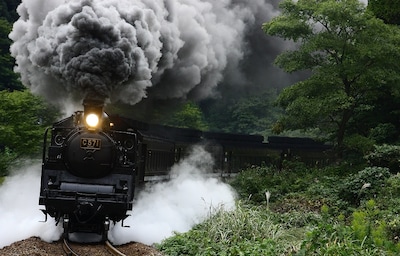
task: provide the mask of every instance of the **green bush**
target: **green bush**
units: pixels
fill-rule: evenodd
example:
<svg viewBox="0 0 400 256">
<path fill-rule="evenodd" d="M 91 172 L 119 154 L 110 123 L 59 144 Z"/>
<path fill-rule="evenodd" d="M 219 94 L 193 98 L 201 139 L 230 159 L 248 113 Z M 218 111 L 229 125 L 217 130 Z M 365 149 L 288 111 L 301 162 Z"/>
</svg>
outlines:
<svg viewBox="0 0 400 256">
<path fill-rule="evenodd" d="M 396 173 L 400 171 L 400 146 L 384 144 L 385 145 L 376 145 L 374 151 L 373 151 L 365 156 L 365 158 L 368 162 L 370 166 L 374 166 L 385 167 L 389 168 L 392 173 Z"/>
<path fill-rule="evenodd" d="M 374 200 L 370 200 L 359 210 L 354 212 L 352 216 L 351 224 L 347 225 L 343 220 L 333 218 L 329 214 L 329 209 L 325 205 L 321 210 L 322 219 L 314 229 L 307 234 L 307 238 L 303 242 L 299 251 L 296 255 L 385 255 L 397 255 L 399 247 L 388 239 L 386 228 L 386 223 L 381 219 L 380 212 L 376 206 Z"/>
<path fill-rule="evenodd" d="M 231 185 L 234 187 L 238 194 L 241 199 L 250 199 L 254 202 L 266 202 L 265 192 L 270 190 L 269 186 L 268 177 L 273 177 L 274 170 L 268 167 L 257 167 L 255 168 L 249 168 L 241 172 L 231 181 Z"/>
<path fill-rule="evenodd" d="M 374 200 L 370 199 L 361 208 L 353 213 L 353 218 L 351 224 L 352 229 L 354 233 L 354 237 L 359 240 L 363 241 L 363 245 L 367 247 L 371 247 L 384 249 L 386 251 L 392 253 L 389 255 L 397 255 L 400 251 L 400 247 L 394 242 L 389 238 L 390 230 L 387 226 L 387 222 L 384 217 L 382 212 L 377 206 Z"/>
<path fill-rule="evenodd" d="M 384 219 L 387 220 L 387 229 L 390 239 L 394 241 L 400 237 L 400 174 L 395 174 L 397 175 L 393 175 L 386 180 L 386 183 L 380 194 L 379 199 L 381 209 L 385 209 L 384 214 L 385 214 Z"/>
<path fill-rule="evenodd" d="M 388 143 L 396 140 L 397 134 L 396 126 L 391 123 L 381 123 L 374 128 L 370 130 L 369 138 L 373 139 L 376 143 L 380 144 L 384 143 Z"/>
<path fill-rule="evenodd" d="M 387 220 L 388 218 L 387 225 L 388 239 L 390 239 L 392 241 L 396 241 L 399 239 L 400 235 L 400 216 L 397 214 L 389 216 L 386 216 Z"/>
<path fill-rule="evenodd" d="M 384 194 L 387 196 L 389 196 L 393 198 L 400 198 L 400 173 L 395 174 L 397 175 L 393 175 L 391 176 L 387 179 Z"/>
<path fill-rule="evenodd" d="M 271 202 L 275 201 L 277 198 L 281 198 L 290 193 L 306 190 L 313 181 L 312 180 L 314 176 L 313 171 L 307 168 L 303 163 L 286 161 L 288 167 L 283 171 L 279 172 L 273 167 L 255 167 L 244 170 L 237 175 L 230 183 L 234 189 L 238 192 L 239 197 L 243 200 L 250 200 L 256 203 L 266 202 L 266 196 L 265 194 L 267 191 L 271 193 Z"/>
<path fill-rule="evenodd" d="M 372 198 L 379 193 L 382 188 L 385 184 L 386 180 L 390 177 L 390 173 L 388 168 L 378 167 L 367 167 L 355 174 L 350 175 L 346 178 L 344 180 L 339 190 L 339 197 L 344 200 L 355 206 L 359 205 L 361 200 L 368 199 Z"/>
<path fill-rule="evenodd" d="M 314 179 L 312 183 L 310 184 L 305 192 L 306 196 L 313 199 L 315 201 L 319 201 L 322 203 L 319 207 L 324 204 L 331 206 L 329 207 L 342 208 L 340 205 L 343 202 L 339 196 L 339 191 L 340 187 L 343 182 L 342 177 L 335 174 L 330 174 L 324 170 L 320 170 L 320 175 Z"/>
<path fill-rule="evenodd" d="M 326 221 L 322 221 L 317 227 L 307 234 L 307 238 L 303 242 L 299 251 L 296 255 L 307 256 L 313 255 L 317 256 L 322 255 L 341 255 L 345 256 L 350 255 L 377 255 L 373 253 L 367 254 L 360 253 L 367 250 L 363 250 L 359 243 L 355 243 L 351 229 L 351 228 L 342 224 L 335 223 L 331 223 Z"/>
<path fill-rule="evenodd" d="M 362 156 L 373 149 L 374 145 L 374 141 L 371 139 L 361 135 L 357 134 L 352 135 L 345 138 L 343 143 L 344 143 L 345 150 L 344 152 L 349 159 L 349 157 L 353 160 L 351 161 L 356 161 L 360 159 L 358 156 Z"/>
</svg>

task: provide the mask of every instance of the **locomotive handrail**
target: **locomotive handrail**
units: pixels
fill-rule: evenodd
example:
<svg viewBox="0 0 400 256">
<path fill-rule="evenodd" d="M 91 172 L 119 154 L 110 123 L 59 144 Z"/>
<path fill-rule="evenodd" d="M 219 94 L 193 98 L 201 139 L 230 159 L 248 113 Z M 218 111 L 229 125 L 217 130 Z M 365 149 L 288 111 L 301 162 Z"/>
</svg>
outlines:
<svg viewBox="0 0 400 256">
<path fill-rule="evenodd" d="M 44 134 L 43 147 L 42 158 L 42 162 L 44 163 L 46 158 L 47 146 L 46 147 L 47 143 L 47 136 L 48 132 L 50 129 L 50 127 L 49 127 L 47 128 L 46 129 Z"/>
</svg>

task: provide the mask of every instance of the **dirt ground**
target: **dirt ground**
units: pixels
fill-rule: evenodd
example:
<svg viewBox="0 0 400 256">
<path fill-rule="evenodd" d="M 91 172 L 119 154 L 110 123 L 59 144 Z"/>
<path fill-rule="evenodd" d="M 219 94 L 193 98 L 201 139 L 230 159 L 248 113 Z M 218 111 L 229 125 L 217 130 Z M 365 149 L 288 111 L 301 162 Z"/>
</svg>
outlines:
<svg viewBox="0 0 400 256">
<path fill-rule="evenodd" d="M 55 242 L 51 243 L 43 242 L 40 238 L 36 237 L 32 237 L 27 239 L 20 241 L 14 243 L 1 249 L 0 250 L 0 255 L 3 256 L 61 256 L 65 255 L 65 254 L 62 248 L 62 240 Z M 143 255 L 148 256 L 162 256 L 163 254 L 158 251 L 154 248 L 150 246 L 139 243 L 133 242 L 115 247 L 123 253 L 124 253 L 128 256 L 139 256 Z M 106 250 L 104 245 L 100 244 L 82 244 L 72 243 L 70 244 L 74 251 L 75 251 L 81 255 L 92 256 L 110 256 L 111 254 Z"/>
</svg>

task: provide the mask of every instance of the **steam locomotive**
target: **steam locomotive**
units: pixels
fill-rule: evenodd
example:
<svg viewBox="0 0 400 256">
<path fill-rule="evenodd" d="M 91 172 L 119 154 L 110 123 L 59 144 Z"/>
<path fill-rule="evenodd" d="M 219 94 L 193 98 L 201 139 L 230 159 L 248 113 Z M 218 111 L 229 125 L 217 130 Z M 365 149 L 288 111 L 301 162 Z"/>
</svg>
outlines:
<svg viewBox="0 0 400 256">
<path fill-rule="evenodd" d="M 229 176 L 249 165 L 259 165 L 263 163 L 277 163 L 290 154 L 301 157 L 304 161 L 313 162 L 329 158 L 326 153 L 331 149 L 328 145 L 306 138 L 269 137 L 269 142 L 264 142 L 264 136 L 207 132 L 191 129 L 185 129 L 145 123 L 119 116 L 109 116 L 104 113 L 102 101 L 84 101 L 84 111 L 78 111 L 70 117 L 53 124 L 45 133 L 44 138 L 42 171 L 39 204 L 45 206 L 43 213 L 62 223 L 64 230 L 64 236 L 68 238 L 71 233 L 84 233 L 99 234 L 101 240 L 106 240 L 110 222 L 123 222 L 132 206 L 135 190 L 143 186 L 145 182 L 168 178 L 170 166 L 184 158 L 194 144 L 202 144 L 215 158 L 214 175 Z"/>
<path fill-rule="evenodd" d="M 108 117 L 103 111 L 103 102 L 87 101 L 84 104 L 84 111 L 79 111 L 70 117 L 53 124 L 52 128 L 46 130 L 44 137 L 43 158 L 39 204 L 45 206 L 44 213 L 56 219 L 57 222 L 62 221 L 65 237 L 74 232 L 93 233 L 101 235 L 103 240 L 107 240 L 107 232 L 110 226 L 110 220 L 115 222 L 123 220 L 127 217 L 127 211 L 132 209 L 132 202 L 134 195 L 135 173 L 137 169 L 137 149 L 138 145 L 137 134 L 126 131 L 121 131 L 113 129 L 112 123 Z"/>
</svg>

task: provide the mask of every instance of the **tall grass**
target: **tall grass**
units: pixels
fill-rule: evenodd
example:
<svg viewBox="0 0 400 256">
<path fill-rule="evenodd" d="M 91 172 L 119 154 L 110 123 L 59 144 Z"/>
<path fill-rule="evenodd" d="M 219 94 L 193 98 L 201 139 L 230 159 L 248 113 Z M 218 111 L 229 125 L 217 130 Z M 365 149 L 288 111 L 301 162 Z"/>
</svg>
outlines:
<svg viewBox="0 0 400 256">
<path fill-rule="evenodd" d="M 157 247 L 167 255 L 284 255 L 295 247 L 299 247 L 299 241 L 288 236 L 284 228 L 281 224 L 276 222 L 272 214 L 264 207 L 257 207 L 238 202 L 235 210 L 229 211 L 217 210 L 209 219 L 193 228 L 192 230 L 186 233 L 176 235 L 164 241 Z"/>
</svg>

